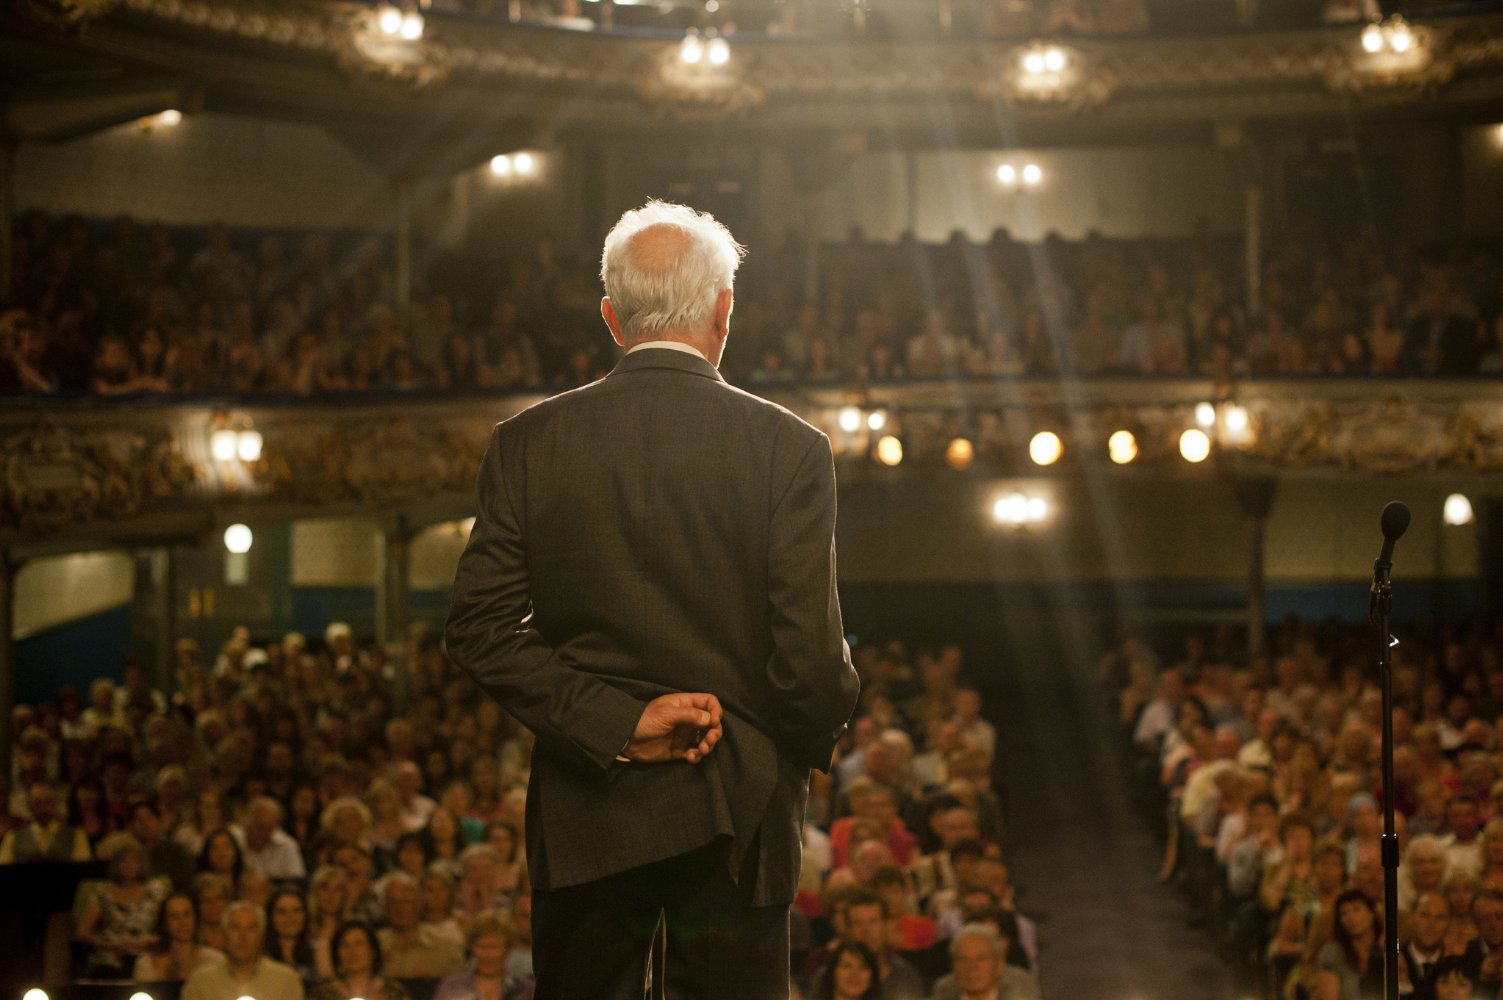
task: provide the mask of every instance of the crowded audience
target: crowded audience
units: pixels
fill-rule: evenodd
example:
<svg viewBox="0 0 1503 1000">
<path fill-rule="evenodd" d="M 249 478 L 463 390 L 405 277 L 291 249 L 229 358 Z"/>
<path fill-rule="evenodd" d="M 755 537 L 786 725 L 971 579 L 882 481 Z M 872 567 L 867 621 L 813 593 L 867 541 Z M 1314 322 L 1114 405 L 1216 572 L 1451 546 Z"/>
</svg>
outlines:
<svg viewBox="0 0 1503 1000">
<path fill-rule="evenodd" d="M 1051 376 L 1455 376 L 1503 374 L 1503 256 L 1496 247 L 1399 248 L 1383 258 L 1359 240 L 1324 246 L 1292 238 L 1271 248 L 1262 266 L 1259 308 L 1246 309 L 1240 243 L 1203 234 L 1182 240 L 1057 239 L 1024 244 L 999 231 L 983 245 L 957 235 L 944 245 L 873 243 L 855 230 L 847 240 L 818 248 L 818 287 L 806 285 L 809 254 L 796 236 L 757 239 L 738 280 L 735 341 L 722 366 L 729 379 L 750 387 L 784 382 Z M 348 234 L 174 229 L 121 216 L 105 224 L 32 212 L 21 219 L 14 238 L 12 308 L 0 315 L 0 393 L 98 395 L 265 393 L 307 397 L 446 389 L 545 391 L 589 382 L 610 370 L 615 354 L 599 320 L 595 254 L 542 245 L 479 269 L 430 253 L 432 281 L 418 276 L 404 305 L 398 299 L 386 242 Z"/>
<path fill-rule="evenodd" d="M 138 662 L 91 685 L 88 700 L 67 686 L 45 703 L 15 709 L 11 806 L 0 815 L 0 858 L 8 862 L 101 860 L 105 875 L 81 882 L 73 908 L 74 976 L 145 983 L 178 981 L 189 1000 L 378 997 L 388 1000 L 526 1000 L 532 993 L 530 897 L 523 833 L 531 737 L 451 665 L 431 630 L 417 626 L 403 649 L 361 646 L 347 626 L 333 622 L 320 642 L 295 634 L 257 642 L 242 628 L 206 657 L 192 640 L 179 641 L 171 690 L 156 691 Z M 830 776 L 815 774 L 807 814 L 804 863 L 793 919 L 794 996 L 903 1000 L 1000 997 L 1038 997 L 1036 928 L 1017 904 L 1004 849 L 1005 816 L 990 774 L 1006 743 L 986 720 L 959 647 L 911 647 L 895 641 L 857 648 L 863 700 Z M 410 665 L 410 704 L 398 713 L 389 694 L 395 651 Z"/>
<path fill-rule="evenodd" d="M 1384 880 L 1380 849 L 1383 821 L 1381 766 L 1382 698 L 1368 629 L 1288 621 L 1272 634 L 1266 654 L 1245 655 L 1230 630 L 1186 636 L 1182 649 L 1161 663 L 1147 644 L 1126 636 L 1102 660 L 1101 677 L 1112 699 L 1138 800 L 1162 832 L 1165 854 L 1160 877 L 1184 887 L 1193 922 L 1209 929 L 1226 957 L 1262 996 L 1284 1000 L 1352 1000 L 1383 995 Z M 1402 996 L 1496 996 L 1503 973 L 1503 760 L 1503 665 L 1497 657 L 1503 621 L 1476 620 L 1463 625 L 1405 627 L 1393 653 L 1394 811 L 1400 855 L 1397 895 Z"/>
</svg>

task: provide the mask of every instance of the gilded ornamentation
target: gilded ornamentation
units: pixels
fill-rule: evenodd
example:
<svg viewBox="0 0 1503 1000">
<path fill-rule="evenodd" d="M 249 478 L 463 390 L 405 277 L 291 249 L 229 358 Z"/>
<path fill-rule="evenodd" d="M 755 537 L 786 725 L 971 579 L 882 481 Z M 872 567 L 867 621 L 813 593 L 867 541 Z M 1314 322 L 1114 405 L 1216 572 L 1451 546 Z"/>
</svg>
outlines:
<svg viewBox="0 0 1503 1000">
<path fill-rule="evenodd" d="M 20 0 L 19 10 L 34 21 L 50 27 L 68 30 L 77 30 L 89 22 L 103 17 L 119 4 L 120 0 Z"/>
<path fill-rule="evenodd" d="M 473 487 L 484 437 L 461 426 L 442 423 L 421 426 L 406 418 L 348 421 L 311 435 L 302 426 L 268 427 L 265 457 L 251 472 L 267 495 L 301 504 L 326 505 L 353 503 L 383 510 L 443 495 L 468 493 Z"/>
<path fill-rule="evenodd" d="M 48 423 L 16 435 L 0 444 L 0 461 L 3 465 L 6 521 L 28 533 L 49 534 L 73 525 L 132 517 L 155 504 L 180 498 L 199 473 L 182 454 L 173 438 L 165 431 L 100 431 L 83 435 Z"/>
<path fill-rule="evenodd" d="M 764 103 L 767 96 L 766 90 L 751 80 L 755 67 L 744 68 L 744 57 L 722 66 L 709 65 L 706 61 L 691 66 L 680 60 L 677 47 L 663 49 L 640 76 L 637 85 L 638 93 L 649 102 L 672 114 L 691 117 L 709 112 L 718 117 L 747 111 Z"/>
</svg>

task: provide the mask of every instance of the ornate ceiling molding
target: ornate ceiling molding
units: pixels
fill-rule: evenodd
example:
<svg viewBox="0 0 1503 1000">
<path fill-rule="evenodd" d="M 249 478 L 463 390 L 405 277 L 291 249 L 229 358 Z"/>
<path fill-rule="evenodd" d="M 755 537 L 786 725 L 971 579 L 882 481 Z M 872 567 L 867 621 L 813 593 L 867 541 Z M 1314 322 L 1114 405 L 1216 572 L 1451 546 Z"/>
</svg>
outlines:
<svg viewBox="0 0 1503 1000">
<path fill-rule="evenodd" d="M 347 74 L 385 80 L 394 98 L 419 88 L 426 94 L 474 92 L 501 80 L 532 84 L 561 95 L 637 95 L 649 113 L 692 118 L 793 114 L 806 102 L 876 101 L 919 105 L 941 97 L 1011 105 L 1021 112 L 1052 116 L 1147 100 L 1168 110 L 1179 97 L 1188 109 L 1214 102 L 1278 101 L 1285 95 L 1305 96 L 1282 106 L 1337 109 L 1352 96 L 1387 102 L 1431 100 L 1456 82 L 1503 74 L 1503 16 L 1485 15 L 1430 23 L 1416 30 L 1426 57 L 1407 69 L 1381 68 L 1362 51 L 1357 26 L 1274 33 L 1243 33 L 1193 38 L 1079 39 L 1068 45 L 1077 81 L 1052 93 L 1021 85 L 1014 70 L 1018 40 L 900 44 L 821 40 L 731 39 L 736 56 L 716 73 L 676 63 L 677 40 L 573 31 L 429 15 L 423 40 L 401 49 L 401 59 L 370 47 L 371 7 L 351 2 L 296 3 L 291 0 L 115 0 L 140 25 L 166 22 L 255 44 L 285 47 L 326 56 Z"/>
</svg>

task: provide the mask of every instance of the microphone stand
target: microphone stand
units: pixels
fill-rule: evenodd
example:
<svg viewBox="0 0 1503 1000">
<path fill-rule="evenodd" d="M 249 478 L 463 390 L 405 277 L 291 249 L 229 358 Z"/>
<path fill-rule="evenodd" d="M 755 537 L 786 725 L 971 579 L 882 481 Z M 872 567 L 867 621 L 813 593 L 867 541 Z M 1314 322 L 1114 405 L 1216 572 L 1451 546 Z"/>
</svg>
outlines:
<svg viewBox="0 0 1503 1000">
<path fill-rule="evenodd" d="M 1378 660 L 1382 693 L 1382 730 L 1381 745 L 1384 830 L 1381 840 L 1381 850 L 1384 873 L 1384 994 L 1386 1000 L 1398 1000 L 1398 937 L 1397 872 L 1399 864 L 1399 849 L 1395 830 L 1394 801 L 1392 710 L 1392 686 L 1390 618 L 1392 599 L 1391 573 L 1392 563 L 1381 556 L 1374 562 L 1374 577 L 1370 599 L 1369 620 L 1376 630 L 1378 638 Z"/>
</svg>

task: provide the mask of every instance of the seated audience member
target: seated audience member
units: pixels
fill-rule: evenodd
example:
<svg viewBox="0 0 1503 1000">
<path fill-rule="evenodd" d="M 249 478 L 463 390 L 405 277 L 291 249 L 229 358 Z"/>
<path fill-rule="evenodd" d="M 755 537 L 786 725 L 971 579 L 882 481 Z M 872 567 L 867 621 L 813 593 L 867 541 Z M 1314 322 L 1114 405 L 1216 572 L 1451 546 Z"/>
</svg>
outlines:
<svg viewBox="0 0 1503 1000">
<path fill-rule="evenodd" d="M 26 796 L 30 821 L 6 833 L 0 841 L 0 864 L 34 863 L 44 861 L 71 862 L 87 862 L 93 857 L 90 842 L 84 831 L 65 822 L 59 812 L 58 794 L 50 785 L 39 781 L 28 787 Z"/>
<path fill-rule="evenodd" d="M 228 827 L 222 827 L 207 834 L 198 858 L 198 871 L 218 874 L 227 880 L 233 891 L 238 892 L 240 877 L 245 865 L 239 843 Z"/>
<path fill-rule="evenodd" d="M 400 982 L 382 975 L 382 955 L 379 940 L 368 924 L 358 921 L 351 921 L 341 925 L 334 935 L 331 954 L 335 971 L 333 976 L 317 984 L 309 995 L 309 1000 L 348 1000 L 353 997 L 369 1000 L 408 1000 L 408 993 Z"/>
<path fill-rule="evenodd" d="M 313 949 L 316 971 L 319 978 L 327 978 L 334 973 L 330 958 L 330 945 L 335 931 L 347 918 L 348 880 L 343 869 L 331 864 L 322 866 L 315 871 L 307 900 L 309 915 L 309 937 Z"/>
<path fill-rule="evenodd" d="M 1472 906 L 1480 887 L 1476 880 L 1462 876 L 1449 876 L 1443 884 L 1442 891 L 1446 899 L 1450 913 L 1450 921 L 1446 932 L 1445 949 L 1447 954 L 1461 954 L 1467 951 L 1478 936 L 1477 929 L 1472 913 Z"/>
<path fill-rule="evenodd" d="M 374 925 L 383 919 L 382 907 L 373 881 L 374 873 L 374 860 L 370 851 L 356 844 L 344 843 L 334 849 L 332 861 L 346 873 L 346 892 L 345 911 L 348 919 L 362 921 Z"/>
<path fill-rule="evenodd" d="M 1457 795 L 1452 797 L 1447 807 L 1447 819 L 1449 832 L 1442 840 L 1446 851 L 1448 872 L 1454 874 L 1466 874 L 1472 877 L 1480 877 L 1483 866 L 1482 847 L 1480 836 L 1482 825 L 1480 807 L 1475 799 L 1466 795 Z"/>
<path fill-rule="evenodd" d="M 934 945 L 937 939 L 937 928 L 935 920 L 917 914 L 917 903 L 908 874 L 896 865 L 889 864 L 878 867 L 872 874 L 869 887 L 882 897 L 889 919 L 888 941 L 900 951 L 922 951 Z"/>
<path fill-rule="evenodd" d="M 248 996 L 260 1000 L 303 1000 L 305 995 L 302 981 L 293 969 L 263 954 L 266 914 L 251 904 L 238 900 L 225 909 L 222 928 L 225 945 L 225 961 L 204 965 L 189 975 L 183 987 L 182 1000 L 233 1000 Z"/>
<path fill-rule="evenodd" d="M 147 796 L 133 802 L 129 809 L 129 830 L 141 843 L 146 852 L 148 871 L 151 875 L 164 877 L 170 881 L 174 889 L 183 890 L 188 887 L 196 869 L 194 859 L 181 844 L 167 836 L 160 810 L 156 802 Z"/>
<path fill-rule="evenodd" d="M 881 1000 L 882 995 L 877 957 L 865 945 L 855 941 L 839 941 L 831 952 L 828 965 L 812 988 L 811 995 L 814 1000 Z"/>
<path fill-rule="evenodd" d="M 928 911 L 933 915 L 952 907 L 952 894 L 980 885 L 980 867 L 987 850 L 985 843 L 978 839 L 968 838 L 951 842 L 943 849 L 921 859 L 914 869 L 915 888 L 920 898 L 925 900 Z"/>
<path fill-rule="evenodd" d="M 1321 946 L 1315 957 L 1317 995 L 1335 1000 L 1363 1000 L 1367 997 L 1381 994 L 1383 986 L 1383 936 L 1381 920 L 1371 900 L 1359 890 L 1347 890 L 1335 902 L 1332 938 Z"/>
<path fill-rule="evenodd" d="M 396 871 L 384 879 L 384 894 L 387 926 L 378 933 L 387 974 L 400 978 L 437 978 L 459 967 L 463 961 L 462 950 L 452 938 L 421 923 L 421 890 L 418 882 L 406 873 Z"/>
<path fill-rule="evenodd" d="M 499 914 L 491 910 L 476 917 L 466 937 L 466 945 L 472 959 L 469 969 L 448 974 L 438 985 L 433 1000 L 522 1000 L 530 996 L 530 977 L 512 978 L 507 972 L 507 960 L 513 939 L 510 923 Z"/>
<path fill-rule="evenodd" d="M 268 956 L 292 968 L 303 981 L 311 981 L 319 976 L 309 932 L 310 925 L 307 908 L 302 892 L 296 888 L 282 887 L 273 893 L 266 908 L 269 928 L 265 938 L 265 951 Z"/>
<path fill-rule="evenodd" d="M 1450 917 L 1450 911 L 1443 895 L 1437 892 L 1428 892 L 1420 895 L 1416 903 L 1408 939 L 1401 944 L 1399 951 L 1400 992 L 1419 1000 L 1429 1000 L 1434 997 L 1439 964 L 1445 956 L 1445 939 Z"/>
<path fill-rule="evenodd" d="M 858 942 L 866 946 L 877 960 L 880 995 L 884 1000 L 908 1000 L 925 996 L 923 979 L 918 970 L 891 947 L 887 938 L 887 912 L 882 897 L 866 889 L 851 889 L 838 904 L 842 940 Z"/>
<path fill-rule="evenodd" d="M 962 926 L 951 939 L 949 949 L 953 972 L 939 980 L 930 996 L 931 1000 L 1041 1000 L 1037 979 L 1026 970 L 1005 962 L 1010 943 L 989 924 L 974 923 Z"/>
<path fill-rule="evenodd" d="M 1437 1000 L 1485 1000 L 1491 995 L 1481 991 L 1478 987 L 1473 973 L 1465 958 L 1449 955 L 1442 959 L 1437 968 L 1434 995 Z"/>
<path fill-rule="evenodd" d="M 197 939 L 197 914 L 192 898 L 184 893 L 174 893 L 163 901 L 160 911 L 155 947 L 136 958 L 132 978 L 139 983 L 181 982 L 202 965 L 224 961 L 224 953 L 200 944 Z"/>
<path fill-rule="evenodd" d="M 1424 834 L 1411 837 L 1398 873 L 1398 904 L 1401 911 L 1412 910 L 1419 897 L 1427 893 L 1440 893 L 1447 876 L 1445 847 L 1440 838 L 1433 835 Z"/>
<path fill-rule="evenodd" d="M 1488 888 L 1478 892 L 1472 904 L 1472 914 L 1477 930 L 1477 936 L 1468 947 L 1466 956 L 1470 964 L 1471 978 L 1477 988 L 1490 996 L 1498 993 L 1503 983 L 1503 893 Z"/>
<path fill-rule="evenodd" d="M 415 878 L 420 879 L 428 867 L 429 857 L 425 839 L 420 832 L 409 832 L 401 835 L 396 843 L 392 858 L 394 870 L 405 872 Z"/>
<path fill-rule="evenodd" d="M 297 842 L 281 828 L 283 809 L 277 800 L 268 796 L 262 796 L 253 800 L 248 806 L 243 830 L 237 831 L 243 852 L 244 864 L 246 868 L 263 872 L 274 881 L 303 880 L 307 874 L 302 852 Z"/>
<path fill-rule="evenodd" d="M 236 899 L 251 902 L 265 909 L 268 905 L 275 890 L 275 886 L 265 873 L 257 870 L 247 869 L 242 874 Z"/>
<path fill-rule="evenodd" d="M 107 880 L 86 898 L 79 913 L 75 935 L 79 941 L 90 946 L 85 968 L 89 978 L 110 979 L 129 978 L 137 957 L 155 945 L 160 907 L 171 889 L 165 880 L 147 878 L 145 852 L 133 835 L 121 832 L 101 842 L 100 855 L 109 863 Z"/>
<path fill-rule="evenodd" d="M 222 917 L 233 896 L 231 887 L 227 879 L 215 873 L 201 872 L 194 879 L 190 890 L 197 909 L 199 939 L 201 943 L 223 951 L 224 945 Z"/>
<path fill-rule="evenodd" d="M 430 866 L 420 879 L 422 907 L 421 918 L 422 924 L 460 944 L 464 941 L 465 933 L 454 913 L 454 880 L 442 867 Z"/>
</svg>

